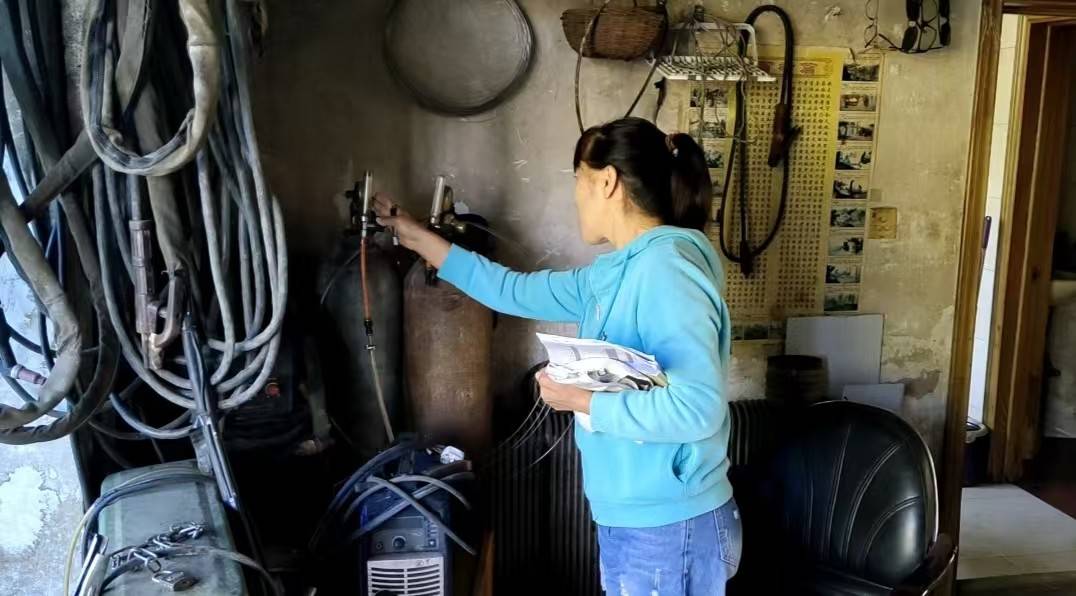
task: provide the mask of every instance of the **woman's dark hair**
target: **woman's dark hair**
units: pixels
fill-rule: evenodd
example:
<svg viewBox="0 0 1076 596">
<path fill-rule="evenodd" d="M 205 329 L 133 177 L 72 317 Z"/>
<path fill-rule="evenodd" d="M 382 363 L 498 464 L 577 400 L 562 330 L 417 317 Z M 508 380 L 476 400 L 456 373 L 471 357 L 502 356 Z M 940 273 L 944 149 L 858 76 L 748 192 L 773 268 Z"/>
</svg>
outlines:
<svg viewBox="0 0 1076 596">
<path fill-rule="evenodd" d="M 646 213 L 658 217 L 664 224 L 702 230 L 708 219 L 712 198 L 712 184 L 703 150 L 689 135 L 680 133 L 667 135 L 646 119 L 632 117 L 616 120 L 603 125 L 590 128 L 583 133 L 576 145 L 573 165 L 577 170 L 582 162 L 595 169 L 611 166 L 616 169 L 631 201 Z"/>
</svg>

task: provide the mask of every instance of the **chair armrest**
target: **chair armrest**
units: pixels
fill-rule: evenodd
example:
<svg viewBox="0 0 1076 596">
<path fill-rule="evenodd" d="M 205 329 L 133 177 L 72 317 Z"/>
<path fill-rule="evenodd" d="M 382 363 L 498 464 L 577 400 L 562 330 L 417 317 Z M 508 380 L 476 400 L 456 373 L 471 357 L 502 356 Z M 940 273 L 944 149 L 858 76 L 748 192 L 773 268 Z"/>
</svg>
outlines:
<svg viewBox="0 0 1076 596">
<path fill-rule="evenodd" d="M 935 589 L 952 567 L 956 558 L 957 550 L 951 538 L 945 534 L 940 534 L 928 551 L 924 560 L 916 570 L 893 591 L 893 596 L 925 596 Z"/>
</svg>

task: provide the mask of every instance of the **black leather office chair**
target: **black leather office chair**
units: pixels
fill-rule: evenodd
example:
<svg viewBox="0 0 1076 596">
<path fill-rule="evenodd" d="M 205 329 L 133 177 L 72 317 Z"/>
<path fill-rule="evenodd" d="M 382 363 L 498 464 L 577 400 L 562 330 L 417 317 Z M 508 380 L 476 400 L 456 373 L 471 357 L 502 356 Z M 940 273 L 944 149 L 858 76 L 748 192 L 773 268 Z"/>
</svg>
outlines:
<svg viewBox="0 0 1076 596">
<path fill-rule="evenodd" d="M 795 427 L 770 461 L 753 463 L 750 470 L 739 470 L 735 489 L 743 516 L 746 543 L 740 573 L 729 587 L 732 594 L 902 595 L 927 594 L 944 577 L 956 556 L 950 538 L 938 534 L 938 507 L 935 471 L 927 448 L 916 431 L 892 412 L 850 402 L 825 402 L 783 414 Z"/>
</svg>

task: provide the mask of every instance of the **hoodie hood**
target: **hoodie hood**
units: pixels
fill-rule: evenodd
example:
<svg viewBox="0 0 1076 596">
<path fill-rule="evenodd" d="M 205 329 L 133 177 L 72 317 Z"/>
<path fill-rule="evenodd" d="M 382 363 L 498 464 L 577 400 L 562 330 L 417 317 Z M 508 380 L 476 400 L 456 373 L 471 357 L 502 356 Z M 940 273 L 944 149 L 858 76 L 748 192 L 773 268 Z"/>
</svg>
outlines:
<svg viewBox="0 0 1076 596">
<path fill-rule="evenodd" d="M 591 291 L 597 295 L 602 295 L 618 289 L 629 262 L 641 253 L 651 248 L 671 244 L 679 240 L 689 242 L 698 249 L 703 261 L 708 268 L 707 272 L 723 285 L 724 275 L 720 260 L 708 238 L 698 230 L 662 225 L 654 228 L 640 235 L 623 248 L 599 255 L 593 263 L 591 270 Z"/>
<path fill-rule="evenodd" d="M 707 269 L 707 273 L 717 282 L 719 291 L 724 292 L 724 274 L 720 260 L 708 238 L 701 231 L 673 226 L 663 225 L 651 229 L 640 235 L 623 248 L 598 256 L 590 267 L 589 284 L 591 293 L 595 296 L 604 311 L 600 314 L 599 335 L 604 328 L 611 305 L 619 291 L 632 260 L 647 250 L 676 243 L 682 244 L 686 241 L 697 248 Z"/>
</svg>

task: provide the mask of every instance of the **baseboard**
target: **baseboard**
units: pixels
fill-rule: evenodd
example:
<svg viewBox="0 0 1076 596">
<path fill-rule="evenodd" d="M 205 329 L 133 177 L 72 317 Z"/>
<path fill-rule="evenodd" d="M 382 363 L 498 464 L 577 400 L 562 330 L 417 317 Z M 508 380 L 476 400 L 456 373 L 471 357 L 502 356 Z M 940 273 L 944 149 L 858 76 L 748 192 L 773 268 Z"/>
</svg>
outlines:
<svg viewBox="0 0 1076 596">
<path fill-rule="evenodd" d="M 1069 595 L 1076 594 L 1076 572 L 1058 572 L 968 579 L 957 581 L 957 593 L 961 596 L 1012 596 L 1021 594 L 1050 595 Z"/>
</svg>

